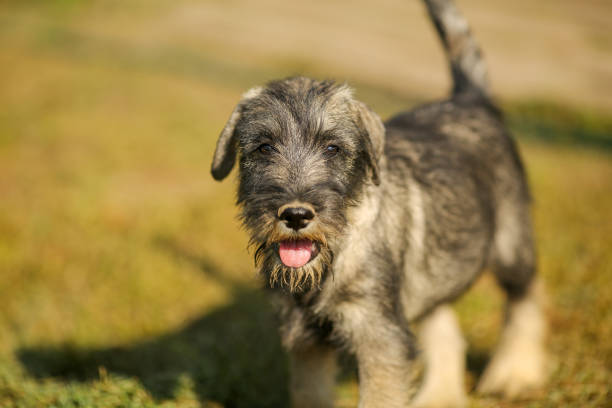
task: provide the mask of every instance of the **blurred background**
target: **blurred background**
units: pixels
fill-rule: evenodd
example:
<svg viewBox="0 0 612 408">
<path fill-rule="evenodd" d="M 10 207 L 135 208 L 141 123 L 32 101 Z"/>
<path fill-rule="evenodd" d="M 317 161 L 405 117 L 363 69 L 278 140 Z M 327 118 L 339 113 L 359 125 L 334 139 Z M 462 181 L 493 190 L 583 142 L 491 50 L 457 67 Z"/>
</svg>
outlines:
<svg viewBox="0 0 612 408">
<path fill-rule="evenodd" d="M 421 102 L 446 96 L 450 83 L 443 53 L 420 0 L 347 1 L 205 0 L 0 0 L 0 407 L 143 407 L 282 407 L 288 404 L 286 357 L 279 344 L 273 312 L 260 290 L 236 215 L 232 180 L 216 184 L 208 172 L 217 136 L 241 94 L 249 88 L 275 78 L 298 74 L 350 82 L 359 97 L 384 117 Z M 550 350 L 554 357 L 550 386 L 527 401 L 510 402 L 471 396 L 472 407 L 610 407 L 612 376 L 612 35 L 612 3 L 608 0 L 459 0 L 459 4 L 483 48 L 496 95 L 519 142 L 533 190 L 540 270 L 549 292 Z M 456 305 L 469 345 L 467 387 L 473 388 L 495 343 L 502 318 L 502 295 L 486 275 Z M 353 407 L 357 400 L 356 375 L 348 358 L 337 388 L 337 407 Z"/>
</svg>

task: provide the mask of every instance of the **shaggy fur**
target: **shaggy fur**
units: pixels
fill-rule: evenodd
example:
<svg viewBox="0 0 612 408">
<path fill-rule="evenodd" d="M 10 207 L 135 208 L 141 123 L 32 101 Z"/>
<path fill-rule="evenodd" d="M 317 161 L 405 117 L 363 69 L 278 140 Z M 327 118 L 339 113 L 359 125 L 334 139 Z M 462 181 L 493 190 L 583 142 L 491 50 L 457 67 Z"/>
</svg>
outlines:
<svg viewBox="0 0 612 408">
<path fill-rule="evenodd" d="M 280 304 L 283 342 L 292 355 L 292 404 L 297 407 L 323 407 L 332 405 L 334 349 L 342 346 L 356 355 L 358 363 L 361 407 L 404 407 L 410 403 L 409 381 L 418 343 L 408 323 L 422 321 L 422 344 L 428 365 L 424 388 L 415 401 L 419 406 L 462 406 L 466 401 L 463 380 L 463 343 L 452 311 L 442 305 L 459 297 L 488 265 L 508 294 L 510 315 L 494 367 L 486 373 L 481 390 L 517 396 L 543 383 L 543 344 L 544 326 L 534 285 L 534 254 L 527 183 L 515 144 L 505 128 L 501 115 L 489 98 L 484 64 L 466 22 L 448 0 L 430 0 L 425 2 L 448 53 L 455 85 L 451 98 L 391 117 L 384 125 L 376 114 L 354 98 L 348 86 L 300 77 L 276 81 L 245 93 L 220 135 L 211 170 L 217 180 L 226 177 L 239 157 L 238 204 L 255 253 L 255 262 Z M 300 240 L 311 244 L 310 262 L 298 267 L 287 266 L 279 256 L 282 245 Z M 287 207 L 312 215 L 295 226 L 282 217 Z M 536 365 L 527 375 L 515 362 L 527 360 Z M 453 390 L 451 398 L 437 390 Z M 443 362 L 448 357 L 451 369 Z"/>
</svg>

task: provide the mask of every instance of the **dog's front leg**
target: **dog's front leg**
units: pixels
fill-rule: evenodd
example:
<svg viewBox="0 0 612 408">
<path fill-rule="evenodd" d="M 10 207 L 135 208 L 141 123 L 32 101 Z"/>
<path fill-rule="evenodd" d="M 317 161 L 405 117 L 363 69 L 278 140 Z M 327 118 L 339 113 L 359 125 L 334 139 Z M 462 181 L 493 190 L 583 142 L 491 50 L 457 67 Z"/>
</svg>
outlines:
<svg viewBox="0 0 612 408">
<path fill-rule="evenodd" d="M 358 361 L 359 381 L 359 408 L 406 408 L 409 404 L 409 385 L 414 346 L 413 337 L 405 325 L 384 313 L 377 313 L 378 305 L 374 304 L 361 307 L 353 304 L 345 309 L 350 315 L 345 315 L 343 319 L 342 328 L 345 332 L 349 342 L 356 355 Z"/>
<path fill-rule="evenodd" d="M 366 346 L 362 345 L 357 352 L 359 375 L 359 390 L 360 394 L 359 403 L 359 408 L 373 408 L 377 407 L 386 408 L 396 407 L 406 408 L 409 403 L 409 384 L 411 363 L 407 355 L 406 348 L 399 338 L 393 339 L 387 338 L 385 342 L 376 342 Z"/>
<path fill-rule="evenodd" d="M 314 345 L 304 349 L 290 351 L 290 387 L 291 407 L 296 408 L 329 408 L 333 407 L 334 397 L 334 389 L 336 373 L 336 354 L 334 349 L 329 346 L 323 345 Z"/>
</svg>

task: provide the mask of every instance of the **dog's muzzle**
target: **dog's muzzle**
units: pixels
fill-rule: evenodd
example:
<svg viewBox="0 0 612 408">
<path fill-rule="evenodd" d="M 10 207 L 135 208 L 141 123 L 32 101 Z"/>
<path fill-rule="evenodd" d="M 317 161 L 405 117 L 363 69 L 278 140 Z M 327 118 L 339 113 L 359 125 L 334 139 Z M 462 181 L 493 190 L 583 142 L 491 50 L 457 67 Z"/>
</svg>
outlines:
<svg viewBox="0 0 612 408">
<path fill-rule="evenodd" d="M 287 267 L 298 268 L 305 265 L 317 256 L 320 250 L 319 245 L 314 241 L 310 239 L 300 237 L 302 230 L 309 226 L 315 217 L 315 211 L 313 207 L 306 203 L 298 202 L 294 201 L 279 208 L 277 215 L 279 220 L 288 229 L 293 230 L 295 237 L 278 242 L 278 254 L 282 263 Z"/>
</svg>

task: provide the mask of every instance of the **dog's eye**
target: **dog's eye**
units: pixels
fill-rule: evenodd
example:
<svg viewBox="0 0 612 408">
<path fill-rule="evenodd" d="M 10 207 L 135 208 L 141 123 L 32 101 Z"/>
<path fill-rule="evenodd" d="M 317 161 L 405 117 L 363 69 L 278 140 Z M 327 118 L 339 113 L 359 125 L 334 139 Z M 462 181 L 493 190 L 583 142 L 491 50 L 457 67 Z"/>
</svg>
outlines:
<svg viewBox="0 0 612 408">
<path fill-rule="evenodd" d="M 274 149 L 271 145 L 267 144 L 263 144 L 259 146 L 257 150 L 261 153 L 267 155 L 273 152 L 274 150 Z"/>
<path fill-rule="evenodd" d="M 336 155 L 339 151 L 340 150 L 338 146 L 334 145 L 330 145 L 326 147 L 326 154 L 330 156 Z"/>
</svg>

